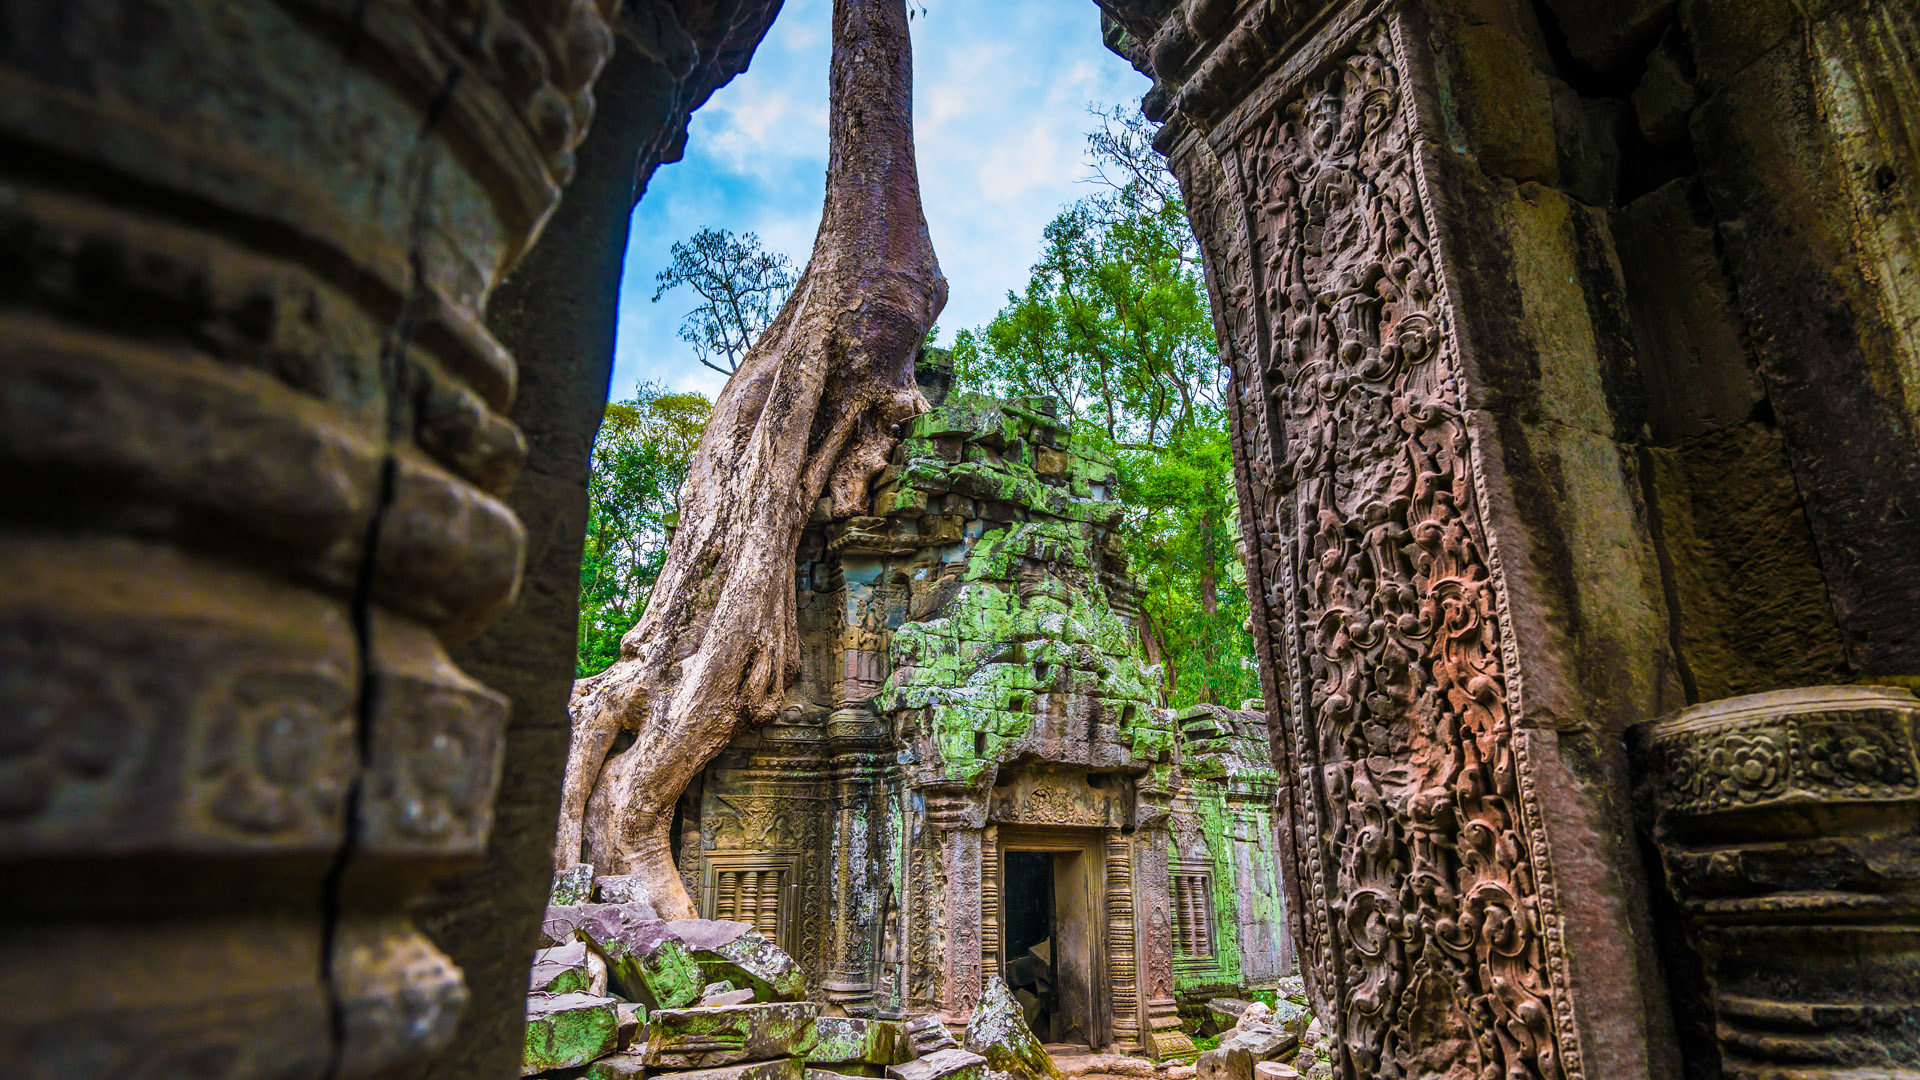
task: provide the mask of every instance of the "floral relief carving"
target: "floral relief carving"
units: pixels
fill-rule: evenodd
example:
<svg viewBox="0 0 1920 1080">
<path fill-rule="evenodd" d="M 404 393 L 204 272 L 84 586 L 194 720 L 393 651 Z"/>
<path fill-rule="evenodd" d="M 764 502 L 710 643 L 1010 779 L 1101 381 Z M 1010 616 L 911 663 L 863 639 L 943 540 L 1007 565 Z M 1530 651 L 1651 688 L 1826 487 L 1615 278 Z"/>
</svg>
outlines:
<svg viewBox="0 0 1920 1080">
<path fill-rule="evenodd" d="M 1580 1073 L 1562 1057 L 1552 973 L 1555 950 L 1525 807 L 1533 797 L 1517 756 L 1496 564 L 1485 535 L 1442 278 L 1416 165 L 1412 102 L 1392 27 L 1379 22 L 1361 31 L 1349 55 L 1238 135 L 1235 152 L 1252 240 L 1248 254 L 1272 345 L 1261 362 L 1240 373 L 1239 422 L 1254 490 L 1253 524 L 1267 565 L 1268 630 L 1291 681 L 1281 712 L 1305 831 L 1301 849 L 1307 903 L 1302 948 L 1328 998 L 1340 1004 L 1339 1037 L 1356 1076 L 1551 1080 Z"/>
</svg>

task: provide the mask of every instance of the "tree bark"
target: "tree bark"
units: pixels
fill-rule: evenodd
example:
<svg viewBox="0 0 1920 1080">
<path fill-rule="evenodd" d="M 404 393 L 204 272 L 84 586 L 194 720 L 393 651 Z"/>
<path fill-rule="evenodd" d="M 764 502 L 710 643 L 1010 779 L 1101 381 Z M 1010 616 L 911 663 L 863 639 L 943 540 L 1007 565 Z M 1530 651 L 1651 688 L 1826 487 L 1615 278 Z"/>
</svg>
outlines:
<svg viewBox="0 0 1920 1080">
<path fill-rule="evenodd" d="M 592 862 L 601 873 L 637 875 L 665 919 L 697 916 L 672 860 L 669 834 L 675 802 L 691 780 L 746 726 L 775 717 L 785 705 L 800 665 L 793 573 L 801 531 L 823 493 L 839 518 L 867 510 L 869 480 L 884 467 L 896 440 L 895 425 L 926 408 L 913 377 L 912 360 L 948 295 L 929 237 L 921 203 L 911 127 L 911 53 L 904 0 L 836 0 L 830 86 L 830 156 L 823 219 L 809 263 L 785 306 L 730 379 L 701 438 L 683 495 L 680 521 L 644 617 L 621 643 L 622 658 L 603 673 L 575 684 L 573 730 L 555 863 Z M 623 730 L 636 736 L 628 749 L 608 755 Z"/>
</svg>

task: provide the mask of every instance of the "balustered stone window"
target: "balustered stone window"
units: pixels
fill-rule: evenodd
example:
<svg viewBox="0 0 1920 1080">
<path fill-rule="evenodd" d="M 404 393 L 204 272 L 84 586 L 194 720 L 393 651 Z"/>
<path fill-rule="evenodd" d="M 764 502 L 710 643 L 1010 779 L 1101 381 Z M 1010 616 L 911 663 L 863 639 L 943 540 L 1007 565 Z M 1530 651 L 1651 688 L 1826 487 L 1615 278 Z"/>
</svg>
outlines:
<svg viewBox="0 0 1920 1080">
<path fill-rule="evenodd" d="M 1171 873 L 1171 900 L 1176 954 L 1183 959 L 1211 959 L 1215 952 L 1211 871 L 1190 866 L 1176 866 Z"/>
<path fill-rule="evenodd" d="M 792 895 L 797 880 L 794 856 L 710 855 L 702 860 L 702 916 L 711 919 L 732 920 L 749 923 L 783 949 L 793 951 L 794 945 L 790 940 L 791 912 L 794 906 Z"/>
</svg>

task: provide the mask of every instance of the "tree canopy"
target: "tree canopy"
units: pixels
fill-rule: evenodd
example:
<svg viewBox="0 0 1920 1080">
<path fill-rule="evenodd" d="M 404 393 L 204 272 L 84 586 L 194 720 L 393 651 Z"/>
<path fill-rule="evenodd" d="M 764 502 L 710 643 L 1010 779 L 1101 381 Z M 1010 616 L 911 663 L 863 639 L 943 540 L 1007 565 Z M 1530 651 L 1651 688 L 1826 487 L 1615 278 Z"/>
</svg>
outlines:
<svg viewBox="0 0 1920 1080">
<path fill-rule="evenodd" d="M 594 675 L 618 659 L 620 638 L 638 621 L 666 556 L 667 534 L 678 508 L 678 497 L 702 429 L 712 410 L 712 403 L 698 393 L 668 393 L 661 384 L 642 384 L 630 399 L 609 403 L 593 452 L 588 486 L 589 518 L 581 574 L 577 676 Z"/>
<path fill-rule="evenodd" d="M 1226 372 L 1221 363 L 1195 240 L 1173 179 L 1150 146 L 1151 126 L 1135 110 L 1095 110 L 1100 126 L 1087 137 L 1093 178 L 1105 189 L 1064 208 L 1044 229 L 1042 253 L 1023 292 L 1009 292 L 1006 305 L 985 327 L 958 332 L 953 345 L 957 387 L 1000 395 L 1045 394 L 1057 398 L 1076 435 L 1113 455 L 1120 468 L 1125 538 L 1135 572 L 1145 586 L 1145 635 L 1150 657 L 1165 664 L 1170 702 L 1177 706 L 1203 701 L 1235 705 L 1260 693 L 1253 669 L 1244 573 L 1237 547 L 1237 515 L 1224 399 Z"/>
<path fill-rule="evenodd" d="M 681 286 L 690 287 L 700 300 L 684 317 L 678 336 L 693 346 L 697 360 L 711 369 L 731 375 L 780 310 L 798 279 L 791 260 L 785 254 L 764 250 L 756 233 L 749 232 L 736 236 L 727 229 L 704 228 L 688 239 L 671 245 L 671 263 L 657 274 L 654 302 Z"/>
</svg>

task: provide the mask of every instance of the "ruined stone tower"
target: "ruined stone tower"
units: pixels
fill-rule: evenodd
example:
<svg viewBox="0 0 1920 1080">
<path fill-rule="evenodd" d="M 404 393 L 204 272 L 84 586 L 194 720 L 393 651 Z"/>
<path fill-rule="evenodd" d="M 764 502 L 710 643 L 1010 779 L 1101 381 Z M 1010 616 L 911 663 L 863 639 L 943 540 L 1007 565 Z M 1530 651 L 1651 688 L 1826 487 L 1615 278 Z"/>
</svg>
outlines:
<svg viewBox="0 0 1920 1080">
<path fill-rule="evenodd" d="M 796 572 L 807 661 L 799 698 L 777 723 L 737 739 L 681 802 L 680 863 L 705 916 L 752 921 L 800 958 L 832 1000 L 853 1012 L 895 1016 L 928 1010 L 964 1022 L 990 973 L 1018 982 L 1038 962 L 1036 1021 L 1057 1040 L 1172 1054 L 1191 1048 L 1175 1017 L 1177 991 L 1266 984 L 1285 974 L 1271 815 L 1274 775 L 1260 748 L 1258 715 L 1202 707 L 1176 717 L 1161 706 L 1157 673 L 1142 662 L 1135 596 L 1118 539 L 1113 467 L 1100 454 L 1075 445 L 1049 399 L 998 400 L 961 393 L 916 420 L 878 486 L 874 516 L 818 524 L 806 534 Z"/>
</svg>

